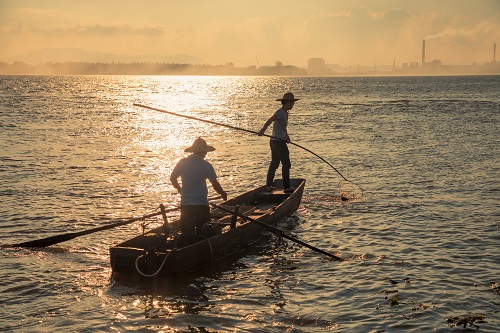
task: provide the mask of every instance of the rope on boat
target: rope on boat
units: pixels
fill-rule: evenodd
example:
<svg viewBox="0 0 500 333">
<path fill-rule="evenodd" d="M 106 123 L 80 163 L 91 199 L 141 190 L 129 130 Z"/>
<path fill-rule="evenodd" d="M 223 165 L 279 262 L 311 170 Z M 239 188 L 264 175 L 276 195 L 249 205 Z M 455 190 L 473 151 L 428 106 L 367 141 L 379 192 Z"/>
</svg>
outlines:
<svg viewBox="0 0 500 333">
<path fill-rule="evenodd" d="M 209 261 L 213 261 L 214 259 L 213 253 L 213 249 L 209 238 L 201 235 L 197 235 L 200 236 L 206 239 L 209 245 L 210 248 L 211 260 Z"/>
<path fill-rule="evenodd" d="M 208 242 L 210 250 L 210 254 L 211 256 L 210 261 L 213 261 L 214 259 L 213 250 L 210 240 L 210 238 L 202 235 L 196 235 L 196 237 L 200 237 L 205 239 Z"/>
<path fill-rule="evenodd" d="M 136 258 L 135 263 L 135 267 L 138 273 L 143 276 L 146 277 L 153 277 L 159 274 L 163 267 L 168 257 L 172 251 L 169 251 L 165 257 L 162 263 L 156 272 L 152 274 L 146 274 L 141 271 L 138 265 L 139 260 L 145 256 L 143 255 L 141 255 Z"/>
<path fill-rule="evenodd" d="M 135 267 L 138 273 L 144 277 L 153 277 L 159 274 L 165 264 L 168 257 L 173 251 L 171 249 L 166 255 L 162 263 L 156 272 L 152 274 L 147 274 L 141 271 L 138 264 L 141 259 L 145 257 L 145 255 L 143 254 L 137 257 L 135 261 Z M 206 239 L 209 245 L 210 249 L 211 261 L 215 260 L 214 259 L 213 253 L 213 249 L 209 238 L 204 236 L 198 235 Z"/>
</svg>

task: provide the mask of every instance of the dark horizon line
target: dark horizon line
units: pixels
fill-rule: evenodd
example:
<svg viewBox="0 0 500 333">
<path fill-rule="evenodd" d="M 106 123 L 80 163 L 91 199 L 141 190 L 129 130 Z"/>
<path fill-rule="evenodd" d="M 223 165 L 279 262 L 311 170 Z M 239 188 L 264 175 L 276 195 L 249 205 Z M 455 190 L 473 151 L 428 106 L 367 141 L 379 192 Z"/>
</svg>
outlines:
<svg viewBox="0 0 500 333">
<path fill-rule="evenodd" d="M 197 75 L 294 75 L 298 76 L 311 75 L 319 76 L 332 75 L 396 75 L 435 74 L 500 74 L 500 63 L 493 62 L 480 65 L 442 65 L 440 61 L 426 62 L 423 67 L 416 63 L 410 67 L 379 66 L 382 70 L 373 67 L 351 66 L 347 67 L 323 68 L 318 69 L 308 68 L 301 68 L 291 65 L 284 65 L 277 61 L 275 66 L 259 66 L 235 67 L 232 62 L 221 65 L 197 65 L 177 63 L 147 62 L 117 63 L 73 61 L 59 62 L 49 62 L 37 65 L 32 65 L 19 61 L 12 64 L 0 62 L 0 74 L 49 74 L 78 75 Z"/>
<path fill-rule="evenodd" d="M 235 66 L 233 61 L 229 61 L 224 64 L 193 63 L 187 62 L 179 62 L 173 61 L 169 62 L 163 61 L 117 61 L 113 60 L 109 61 L 93 60 L 59 60 L 57 61 L 51 60 L 34 64 L 23 60 L 8 61 L 0 59 L 0 65 L 13 65 L 17 63 L 21 63 L 30 66 L 41 66 L 55 64 L 98 64 L 121 65 L 157 64 L 168 64 L 192 66 L 211 66 L 215 67 L 226 66 L 232 66 L 236 68 L 285 67 L 294 67 L 302 69 L 306 69 L 308 67 L 296 66 L 298 65 L 285 64 L 281 61 L 276 61 L 274 65 L 261 65 Z M 331 66 L 343 68 L 361 67 L 365 68 L 384 67 L 390 68 L 394 67 L 394 62 L 387 64 L 379 64 L 375 62 L 371 64 L 358 64 L 343 65 L 336 63 L 325 63 L 326 66 Z M 444 64 L 444 66 L 478 66 L 495 64 L 499 62 L 493 60 L 488 61 L 456 64 Z M 404 64 L 422 64 L 418 61 L 404 61 L 399 64 L 400 67 Z M 425 61 L 425 64 L 436 62 L 445 63 L 437 58 L 431 61 Z M 314 59 L 324 59 L 322 58 L 309 58 L 309 60 Z"/>
</svg>

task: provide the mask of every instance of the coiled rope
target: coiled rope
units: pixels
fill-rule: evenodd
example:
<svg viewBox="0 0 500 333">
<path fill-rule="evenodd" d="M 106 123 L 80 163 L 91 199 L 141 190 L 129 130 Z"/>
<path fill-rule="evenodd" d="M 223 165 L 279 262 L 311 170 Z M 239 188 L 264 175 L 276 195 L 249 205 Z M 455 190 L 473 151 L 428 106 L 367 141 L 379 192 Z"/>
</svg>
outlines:
<svg viewBox="0 0 500 333">
<path fill-rule="evenodd" d="M 174 251 L 170 250 L 166 255 L 157 271 L 152 274 L 147 274 L 141 271 L 139 267 L 139 261 L 143 258 L 145 258 L 145 255 L 143 254 L 137 257 L 135 261 L 135 266 L 136 270 L 141 276 L 146 277 L 153 277 L 159 274 L 160 272 L 163 268 L 169 255 Z M 213 249 L 209 238 L 201 235 L 197 235 L 197 236 L 202 237 L 208 242 L 210 250 L 210 261 L 214 261 Z"/>
</svg>

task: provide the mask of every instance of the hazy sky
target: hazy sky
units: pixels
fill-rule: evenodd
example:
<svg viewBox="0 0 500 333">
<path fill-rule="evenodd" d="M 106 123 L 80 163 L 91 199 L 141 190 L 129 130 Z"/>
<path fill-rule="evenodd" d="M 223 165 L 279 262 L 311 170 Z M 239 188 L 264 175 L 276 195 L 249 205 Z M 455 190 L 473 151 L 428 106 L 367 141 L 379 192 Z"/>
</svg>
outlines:
<svg viewBox="0 0 500 333">
<path fill-rule="evenodd" d="M 308 58 L 324 58 L 327 63 L 345 65 L 392 65 L 395 56 L 396 63 L 421 61 L 422 40 L 426 39 L 426 60 L 440 59 L 445 64 L 460 64 L 483 63 L 493 60 L 493 43 L 500 43 L 500 0 L 238 0 L 91 0 L 79 1 L 57 0 L 0 0 L 0 58 L 9 58 L 46 48 L 78 48 L 90 51 L 136 55 L 149 54 L 187 54 L 201 59 L 208 64 L 223 64 L 232 61 L 237 67 L 274 65 L 277 60 L 286 65 L 306 67 Z"/>
</svg>

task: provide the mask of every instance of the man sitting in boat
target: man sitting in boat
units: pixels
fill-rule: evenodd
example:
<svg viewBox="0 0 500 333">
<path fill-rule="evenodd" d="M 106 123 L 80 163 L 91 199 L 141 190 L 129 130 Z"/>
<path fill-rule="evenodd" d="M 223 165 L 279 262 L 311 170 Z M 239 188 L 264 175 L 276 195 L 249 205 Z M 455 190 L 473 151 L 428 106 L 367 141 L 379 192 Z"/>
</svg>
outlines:
<svg viewBox="0 0 500 333">
<path fill-rule="evenodd" d="M 202 235 L 202 225 L 210 221 L 210 210 L 208 198 L 208 190 L 206 180 L 208 179 L 217 193 L 225 200 L 227 200 L 227 194 L 223 189 L 217 178 L 216 173 L 213 167 L 205 158 L 208 152 L 216 150 L 215 148 L 208 145 L 204 139 L 199 138 L 194 141 L 192 146 L 185 149 L 185 152 L 193 153 L 187 157 L 180 160 L 172 171 L 170 178 L 171 183 L 181 195 L 181 230 L 185 240 L 191 242 L 196 239 L 195 235 Z M 181 177 L 182 187 L 178 181 L 178 177 Z"/>
</svg>

